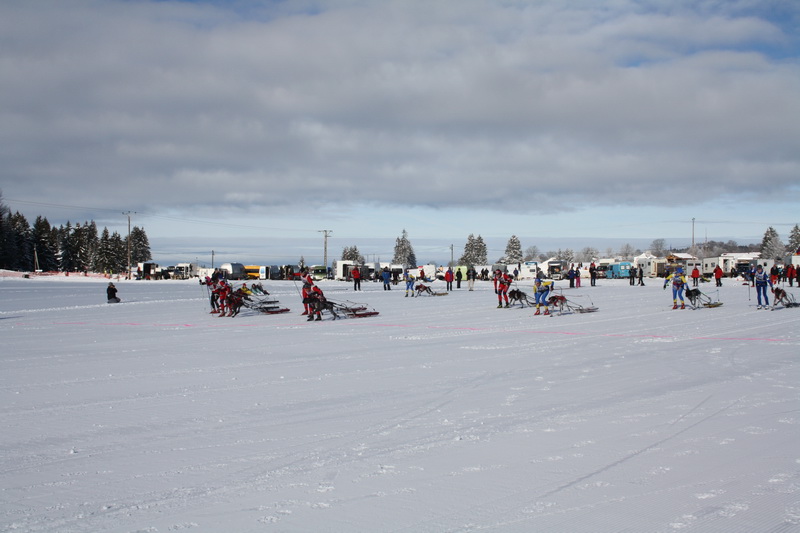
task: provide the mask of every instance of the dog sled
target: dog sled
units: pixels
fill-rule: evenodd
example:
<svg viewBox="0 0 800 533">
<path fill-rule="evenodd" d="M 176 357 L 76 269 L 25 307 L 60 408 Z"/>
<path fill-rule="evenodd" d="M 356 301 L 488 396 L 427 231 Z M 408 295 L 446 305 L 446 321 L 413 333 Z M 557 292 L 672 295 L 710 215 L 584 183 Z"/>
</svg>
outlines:
<svg viewBox="0 0 800 533">
<path fill-rule="evenodd" d="M 432 290 L 431 287 L 422 283 L 418 283 L 415 287 L 416 296 L 418 297 L 422 295 L 431 296 L 446 296 L 449 292 L 437 292 Z"/>
<path fill-rule="evenodd" d="M 590 298 L 590 304 L 587 306 L 582 305 L 567 298 L 561 292 L 548 297 L 547 302 L 549 306 L 558 311 L 559 315 L 571 313 L 592 313 L 598 311 L 598 307 L 594 305 Z"/>
<path fill-rule="evenodd" d="M 251 285 L 248 290 L 245 283 L 241 289 L 243 294 L 240 296 L 241 302 L 240 306 L 264 314 L 282 314 L 290 311 L 290 309 L 281 306 L 278 300 L 273 298 L 269 294 L 259 282 Z M 234 315 L 238 313 L 238 309 Z"/>
<path fill-rule="evenodd" d="M 712 308 L 723 306 L 723 303 L 718 301 L 718 295 L 719 291 L 717 291 L 717 300 L 715 301 L 711 299 L 711 297 L 702 292 L 698 289 L 686 289 L 686 296 L 687 298 L 695 309 L 701 306 L 703 307 Z"/>
<path fill-rule="evenodd" d="M 317 320 L 321 320 L 321 312 L 326 311 L 331 315 L 333 320 L 343 317 L 348 318 L 362 318 L 376 316 L 380 313 L 365 304 L 348 301 L 340 301 L 334 300 L 324 297 L 313 296 L 308 298 L 308 302 L 312 310 L 309 319 L 310 321 L 315 314 L 317 316 Z"/>
<path fill-rule="evenodd" d="M 332 303 L 335 310 L 349 318 L 362 318 L 367 317 L 376 316 L 380 313 L 365 304 L 348 301 L 341 302 L 329 300 L 328 301 Z"/>
<path fill-rule="evenodd" d="M 243 307 L 247 308 L 254 311 L 265 314 L 282 314 L 290 311 L 290 309 L 281 306 L 278 300 L 271 298 L 268 294 L 260 295 L 254 293 L 243 298 L 242 303 Z"/>
</svg>

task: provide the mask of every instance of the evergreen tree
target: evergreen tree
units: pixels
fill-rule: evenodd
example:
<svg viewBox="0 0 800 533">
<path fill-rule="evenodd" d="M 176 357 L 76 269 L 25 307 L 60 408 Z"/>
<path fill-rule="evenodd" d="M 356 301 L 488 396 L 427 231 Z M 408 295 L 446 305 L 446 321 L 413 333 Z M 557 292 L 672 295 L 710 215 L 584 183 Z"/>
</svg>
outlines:
<svg viewBox="0 0 800 533">
<path fill-rule="evenodd" d="M 342 260 L 347 261 L 353 261 L 357 263 L 363 264 L 365 260 L 358 250 L 357 246 L 353 246 L 351 247 L 344 247 L 342 254 Z"/>
<path fill-rule="evenodd" d="M 66 272 L 71 272 L 76 270 L 75 253 L 73 241 L 73 229 L 71 224 L 68 220 L 65 226 L 60 226 L 59 231 L 60 268 L 60 270 Z"/>
<path fill-rule="evenodd" d="M 134 265 L 141 262 L 147 262 L 152 260 L 149 241 L 144 229 L 134 226 L 130 233 L 131 247 L 131 263 Z"/>
<path fill-rule="evenodd" d="M 34 269 L 34 249 L 32 233 L 31 229 L 24 215 L 17 212 L 9 216 L 10 238 L 10 249 L 13 253 L 10 257 L 10 264 L 12 269 L 17 270 L 30 271 Z"/>
<path fill-rule="evenodd" d="M 109 240 L 110 264 L 110 269 L 114 272 L 118 272 L 127 273 L 127 246 L 125 241 L 118 232 L 114 231 Z"/>
<path fill-rule="evenodd" d="M 506 264 L 514 264 L 521 263 L 523 258 L 522 250 L 520 240 L 516 235 L 512 235 L 507 243 L 504 255 L 498 262 Z"/>
<path fill-rule="evenodd" d="M 97 249 L 99 240 L 97 234 L 97 226 L 92 220 L 91 222 L 84 222 L 83 226 L 76 224 L 74 231 L 73 241 L 75 248 L 75 260 L 78 270 L 83 271 L 91 270 L 94 268 L 96 249 Z"/>
<path fill-rule="evenodd" d="M 476 261 L 476 239 L 474 234 L 470 234 L 464 247 L 464 251 L 458 262 L 461 265 L 473 266 L 480 263 Z"/>
<path fill-rule="evenodd" d="M 94 259 L 93 267 L 96 272 L 105 272 L 110 273 L 115 271 L 114 256 L 111 247 L 111 240 L 109 231 L 107 227 L 104 227 L 99 242 Z"/>
<path fill-rule="evenodd" d="M 5 204 L 2 199 L 2 191 L 0 191 L 0 268 L 9 270 L 11 262 L 11 249 L 12 235 L 10 221 L 10 210 Z"/>
<path fill-rule="evenodd" d="M 770 226 L 765 233 L 760 248 L 761 258 L 766 259 L 778 260 L 783 259 L 786 253 L 786 249 L 779 237 L 778 233 L 774 228 Z"/>
<path fill-rule="evenodd" d="M 788 248 L 787 252 L 791 254 L 800 254 L 800 225 L 795 224 L 789 235 L 789 241 Z"/>
<path fill-rule="evenodd" d="M 392 262 L 396 264 L 400 264 L 407 268 L 417 268 L 417 262 L 413 247 L 409 241 L 407 231 L 403 229 L 401 236 L 396 239 L 396 243 L 394 249 L 394 256 Z"/>
<path fill-rule="evenodd" d="M 34 223 L 32 236 L 35 248 L 35 259 L 38 259 L 39 268 L 45 272 L 58 270 L 58 254 L 57 239 L 55 242 L 55 247 L 52 237 L 53 231 L 47 219 L 38 215 Z"/>
<path fill-rule="evenodd" d="M 480 265 L 484 265 L 488 263 L 488 253 L 487 246 L 483 239 L 479 234 L 475 240 L 474 250 L 475 264 Z"/>
</svg>

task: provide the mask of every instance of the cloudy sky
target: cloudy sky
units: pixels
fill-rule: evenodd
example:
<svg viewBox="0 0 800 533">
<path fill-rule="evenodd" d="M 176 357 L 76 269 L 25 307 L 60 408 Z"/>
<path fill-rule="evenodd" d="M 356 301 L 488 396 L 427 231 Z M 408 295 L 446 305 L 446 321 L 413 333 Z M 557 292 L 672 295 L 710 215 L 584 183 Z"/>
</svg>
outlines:
<svg viewBox="0 0 800 533">
<path fill-rule="evenodd" d="M 324 230 L 330 230 L 329 261 L 353 244 L 369 257 L 390 261 L 395 240 L 405 228 L 421 262 L 449 260 L 451 243 L 457 259 L 470 232 L 490 243 L 490 260 L 500 256 L 510 235 L 518 235 L 524 247 L 605 247 L 626 241 L 642 246 L 659 237 L 678 247 L 703 238 L 758 243 L 770 224 L 785 239 L 800 215 L 800 5 L 788 0 L 671 1 L 593 0 L 333 0 L 261 1 L 13 0 L 0 3 L 0 186 L 6 205 L 32 219 L 42 213 L 53 224 L 91 220 L 125 234 L 129 211 L 134 225 L 145 227 L 157 260 L 216 259 L 271 263 L 287 255 L 321 262 Z"/>
</svg>

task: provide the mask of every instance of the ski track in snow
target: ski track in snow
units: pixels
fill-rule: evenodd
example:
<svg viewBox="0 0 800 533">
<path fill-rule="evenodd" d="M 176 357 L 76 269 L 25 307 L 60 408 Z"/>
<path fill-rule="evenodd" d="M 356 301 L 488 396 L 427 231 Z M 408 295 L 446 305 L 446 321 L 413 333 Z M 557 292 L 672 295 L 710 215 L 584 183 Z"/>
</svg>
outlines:
<svg viewBox="0 0 800 533">
<path fill-rule="evenodd" d="M 0 326 L 5 344 L 0 379 L 0 451 L 0 531 L 482 531 L 800 531 L 799 382 L 797 368 L 799 309 L 774 314 L 749 308 L 746 287 L 731 284 L 720 290 L 721 308 L 671 311 L 671 297 L 659 287 L 628 287 L 627 282 L 599 281 L 599 287 L 563 291 L 568 298 L 590 295 L 599 312 L 534 318 L 530 309 L 498 309 L 490 284 L 480 282 L 475 292 L 455 291 L 446 298 L 409 298 L 366 282 L 363 293 L 348 292 L 349 283 L 322 282 L 328 297 L 364 302 L 380 311 L 377 317 L 306 323 L 293 283 L 264 282 L 273 295 L 293 311 L 282 316 L 245 312 L 233 319 L 208 315 L 205 289 L 189 282 L 119 282 L 122 305 L 102 304 L 104 284 L 72 281 L 1 280 Z"/>
</svg>

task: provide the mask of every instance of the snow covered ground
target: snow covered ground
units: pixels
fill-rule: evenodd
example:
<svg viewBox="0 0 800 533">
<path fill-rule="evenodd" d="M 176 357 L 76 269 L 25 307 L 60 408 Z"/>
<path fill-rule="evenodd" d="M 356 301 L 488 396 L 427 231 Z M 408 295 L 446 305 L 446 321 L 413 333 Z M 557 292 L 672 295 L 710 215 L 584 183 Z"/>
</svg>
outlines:
<svg viewBox="0 0 800 533">
<path fill-rule="evenodd" d="M 364 302 L 381 312 L 378 317 L 306 323 L 294 282 L 263 282 L 292 312 L 282 315 L 258 315 L 248 311 L 233 319 L 208 314 L 206 289 L 195 281 L 117 282 L 123 304 L 106 304 L 104 280 L 59 277 L 46 279 L 0 279 L 0 531 L 396 532 L 489 531 L 584 532 L 800 532 L 800 309 L 757 311 L 748 287 L 728 280 L 719 293 L 722 308 L 674 311 L 659 279 L 631 288 L 626 281 L 601 281 L 598 286 L 563 291 L 574 302 L 599 306 L 599 312 L 535 318 L 530 309 L 498 309 L 490 283 L 479 283 L 473 293 L 463 288 L 443 297 L 404 298 L 402 290 L 383 291 L 380 284 L 364 283 L 364 292 L 354 294 L 346 282 L 322 282 L 329 298 Z M 716 299 L 716 289 L 705 285 L 702 290 Z"/>
</svg>

